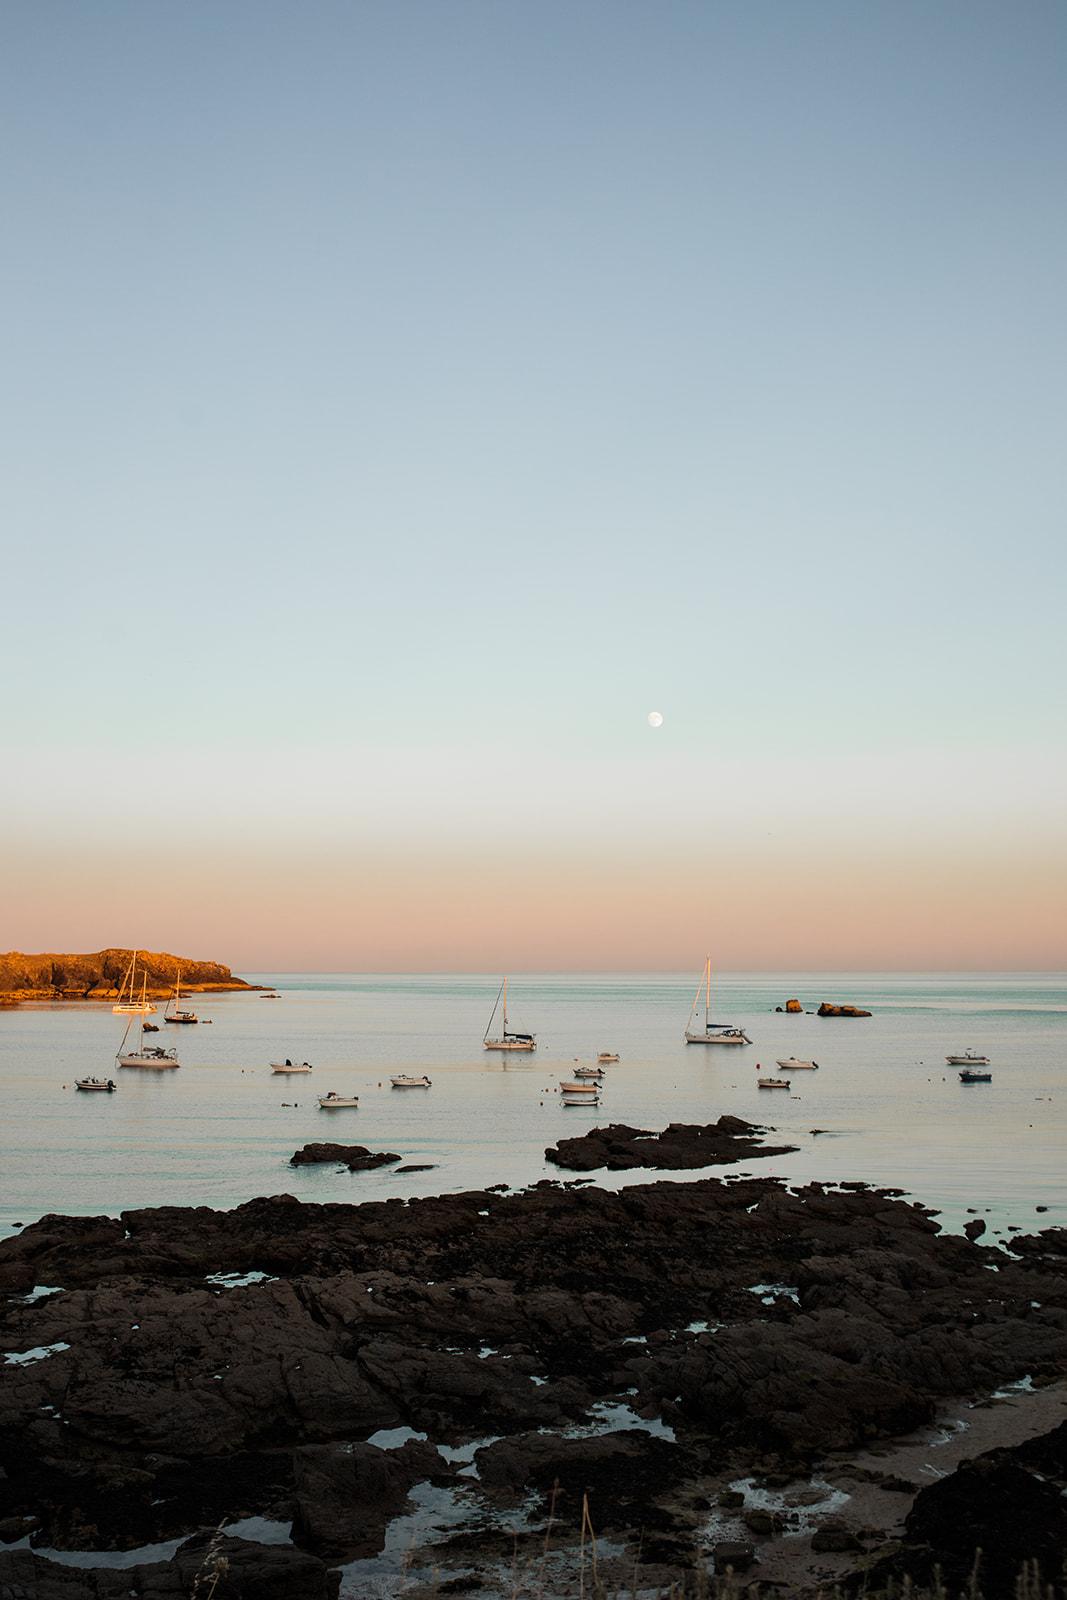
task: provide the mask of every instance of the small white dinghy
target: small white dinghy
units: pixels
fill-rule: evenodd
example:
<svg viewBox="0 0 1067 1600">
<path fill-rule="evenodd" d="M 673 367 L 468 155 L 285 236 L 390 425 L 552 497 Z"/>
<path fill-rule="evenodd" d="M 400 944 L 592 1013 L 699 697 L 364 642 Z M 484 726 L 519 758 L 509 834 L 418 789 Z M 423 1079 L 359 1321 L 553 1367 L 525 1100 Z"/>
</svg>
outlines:
<svg viewBox="0 0 1067 1600">
<path fill-rule="evenodd" d="M 326 1095 L 318 1097 L 320 1109 L 332 1110 L 342 1108 L 358 1108 L 359 1096 L 346 1096 L 340 1095 L 333 1091 L 329 1091 Z"/>
<path fill-rule="evenodd" d="M 427 1089 L 432 1086 L 432 1082 L 427 1075 L 417 1076 L 398 1074 L 391 1077 L 391 1084 L 394 1089 Z"/>
<path fill-rule="evenodd" d="M 272 1073 L 281 1074 L 308 1073 L 314 1069 L 308 1062 L 295 1063 L 287 1058 L 284 1062 L 270 1062 Z"/>
<path fill-rule="evenodd" d="M 803 1060 L 793 1057 L 783 1059 L 776 1059 L 776 1065 L 780 1068 L 787 1070 L 819 1070 L 819 1064 L 812 1060 Z"/>
<path fill-rule="evenodd" d="M 759 1089 L 781 1089 L 790 1090 L 790 1082 L 786 1079 L 767 1077 L 760 1077 L 757 1081 Z"/>
<path fill-rule="evenodd" d="M 93 1092 L 114 1092 L 116 1086 L 113 1080 L 104 1080 L 94 1077 L 89 1077 L 79 1080 L 75 1080 L 76 1089 L 80 1091 Z"/>
<path fill-rule="evenodd" d="M 581 1106 L 586 1107 L 597 1107 L 600 1103 L 599 1091 L 594 1087 L 589 1088 L 587 1092 L 584 1088 L 577 1088 L 573 1085 L 568 1086 L 564 1085 L 561 1089 L 561 1104 L 565 1107 Z"/>
</svg>

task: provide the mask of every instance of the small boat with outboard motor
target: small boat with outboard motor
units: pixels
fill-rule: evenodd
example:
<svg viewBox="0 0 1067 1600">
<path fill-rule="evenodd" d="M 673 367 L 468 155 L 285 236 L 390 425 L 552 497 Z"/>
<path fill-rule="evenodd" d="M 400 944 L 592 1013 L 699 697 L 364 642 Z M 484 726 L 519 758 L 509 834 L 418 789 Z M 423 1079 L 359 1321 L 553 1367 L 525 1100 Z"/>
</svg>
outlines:
<svg viewBox="0 0 1067 1600">
<path fill-rule="evenodd" d="M 351 1095 L 341 1095 L 334 1091 L 330 1091 L 325 1095 L 318 1097 L 318 1102 L 321 1109 L 330 1110 L 345 1108 L 357 1108 L 359 1103 L 359 1097 Z"/>
<path fill-rule="evenodd" d="M 611 1052 L 600 1052 L 596 1058 L 599 1064 L 618 1063 L 620 1059 L 619 1054 Z"/>
<path fill-rule="evenodd" d="M 427 1075 L 416 1076 L 405 1074 L 392 1075 L 390 1082 L 394 1089 L 427 1089 L 432 1086 L 432 1082 Z"/>
<path fill-rule="evenodd" d="M 960 1069 L 959 1074 L 960 1081 L 964 1084 L 979 1083 L 987 1083 L 992 1081 L 992 1073 L 987 1066 L 972 1066 Z"/>
<path fill-rule="evenodd" d="M 819 1064 L 813 1060 L 805 1060 L 792 1057 L 776 1059 L 776 1065 L 780 1068 L 786 1070 L 819 1070 Z"/>
<path fill-rule="evenodd" d="M 768 1077 L 761 1077 L 757 1080 L 758 1088 L 770 1090 L 781 1089 L 790 1090 L 790 1084 L 788 1079 Z"/>
<path fill-rule="evenodd" d="M 88 1077 L 83 1079 L 75 1079 L 75 1086 L 77 1090 L 85 1092 L 103 1092 L 110 1093 L 114 1092 L 116 1085 L 112 1079 L 104 1080 L 94 1077 Z"/>
<path fill-rule="evenodd" d="M 305 1061 L 301 1063 L 295 1063 L 287 1057 L 284 1062 L 270 1062 L 271 1069 L 274 1074 L 302 1074 L 310 1073 L 314 1068 Z"/>
<path fill-rule="evenodd" d="M 945 1057 L 947 1064 L 965 1067 L 990 1066 L 990 1059 L 969 1049 L 961 1054 L 950 1054 Z"/>
</svg>

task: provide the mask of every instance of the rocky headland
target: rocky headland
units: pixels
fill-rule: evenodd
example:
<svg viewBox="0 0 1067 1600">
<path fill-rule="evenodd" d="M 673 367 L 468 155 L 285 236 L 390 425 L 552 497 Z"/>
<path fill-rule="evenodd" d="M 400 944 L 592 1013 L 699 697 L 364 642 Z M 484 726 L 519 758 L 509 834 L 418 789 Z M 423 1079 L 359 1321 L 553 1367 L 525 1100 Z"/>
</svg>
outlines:
<svg viewBox="0 0 1067 1600">
<path fill-rule="evenodd" d="M 404 1553 L 404 1593 L 565 1594 L 576 1573 L 584 1503 L 599 1538 L 600 1582 L 651 1588 L 729 1565 L 802 1591 L 828 1579 L 858 1589 L 866 1572 L 895 1575 L 938 1549 L 938 1505 L 982 1507 L 951 1526 L 953 1574 L 1004 1533 L 1005 1550 L 1048 1563 L 1064 1517 L 1056 1491 L 1036 1493 L 1025 1524 L 1016 1509 L 1025 1481 L 1060 1483 L 1067 1351 L 1067 1236 L 1055 1230 L 1014 1240 L 1009 1252 L 941 1231 L 928 1210 L 865 1187 L 787 1189 L 781 1181 L 742 1174 L 606 1190 L 547 1181 L 524 1193 L 472 1192 L 418 1200 L 313 1206 L 281 1194 L 222 1213 L 205 1208 L 134 1210 L 115 1218 L 46 1217 L 0 1245 L 0 1347 L 5 1353 L 0 1412 L 0 1595 L 68 1600 L 124 1594 L 187 1594 L 205 1566 L 215 1574 L 214 1600 L 334 1595 L 342 1566 L 348 1593 L 393 1593 L 382 1573 Z M 910 1438 L 917 1462 L 947 1460 L 963 1436 L 945 1416 L 974 1417 L 973 1436 L 993 1443 L 993 1465 L 904 1477 L 893 1456 Z M 159 1545 L 177 1542 L 118 1573 L 93 1564 L 93 1552 Z M 986 1600 L 1012 1595 L 1007 1557 L 985 1585 Z M 84 1568 L 58 1567 L 48 1549 L 86 1551 Z"/>
<path fill-rule="evenodd" d="M 132 949 L 111 948 L 91 954 L 27 954 L 12 951 L 0 955 L 0 1005 L 28 1001 L 116 1001 L 133 954 Z M 234 976 L 230 968 L 218 963 L 138 950 L 137 955 L 137 989 L 140 994 L 142 976 L 147 976 L 147 996 L 155 1001 L 172 995 L 179 972 L 184 993 L 251 990 L 256 987 Z"/>
</svg>

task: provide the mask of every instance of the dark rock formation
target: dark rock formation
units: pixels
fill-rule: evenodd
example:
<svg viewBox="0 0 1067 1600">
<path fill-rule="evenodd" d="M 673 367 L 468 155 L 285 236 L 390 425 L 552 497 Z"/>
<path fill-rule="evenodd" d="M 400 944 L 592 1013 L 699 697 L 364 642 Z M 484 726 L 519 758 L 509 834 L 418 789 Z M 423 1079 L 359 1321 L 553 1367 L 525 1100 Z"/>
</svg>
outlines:
<svg viewBox="0 0 1067 1600">
<path fill-rule="evenodd" d="M 926 1211 L 865 1187 L 843 1193 L 742 1177 L 632 1186 L 619 1193 L 547 1183 L 519 1195 L 477 1192 L 353 1205 L 305 1205 L 284 1194 L 226 1211 L 178 1208 L 127 1211 L 120 1219 L 47 1217 L 0 1243 L 0 1350 L 41 1356 L 4 1367 L 0 1396 L 0 1523 L 14 1530 L 33 1518 L 42 1548 L 130 1548 L 258 1514 L 295 1522 L 297 1542 L 317 1556 L 376 1551 L 409 1490 L 453 1485 L 476 1514 L 514 1505 L 531 1486 L 546 1506 L 558 1479 L 561 1517 L 573 1529 L 586 1494 L 595 1527 L 653 1536 L 657 1559 L 690 1563 L 693 1530 L 678 1510 L 687 1488 L 723 1471 L 804 1470 L 814 1458 L 914 1428 L 950 1397 L 984 1391 L 1031 1372 L 1037 1380 L 1063 1370 L 1067 1320 L 1067 1260 L 1046 1251 L 1015 1260 L 939 1230 Z M 116 1595 L 67 1568 L 54 1582 L 84 1585 L 62 1594 L 27 1551 L 0 1552 L 0 1593 Z M 379 1431 L 406 1428 L 427 1436 L 387 1451 L 370 1442 Z M 312 1561 L 286 1593 L 317 1595 L 322 1569 Z M 448 1447 L 469 1445 L 482 1478 L 463 1476 Z M 63 1289 L 27 1305 L 17 1299 L 38 1283 Z M 226 1288 L 212 1278 L 255 1273 L 270 1278 Z"/>
<path fill-rule="evenodd" d="M 50 954 L 28 955 L 17 952 L 0 953 L 0 996 L 9 1001 L 30 1000 L 115 1000 L 134 953 L 129 949 L 110 948 L 93 954 Z M 184 993 L 250 990 L 254 987 L 235 977 L 227 966 L 172 955 L 137 951 L 138 991 L 142 975 L 147 975 L 147 994 L 155 1000 L 172 995 L 180 968 L 182 989 Z"/>
<path fill-rule="evenodd" d="M 346 1165 L 351 1171 L 369 1170 L 380 1166 L 400 1162 L 400 1154 L 385 1152 L 371 1152 L 367 1147 L 326 1142 L 311 1142 L 295 1152 L 290 1159 L 290 1164 L 296 1166 L 308 1164 L 335 1163 Z"/>
<path fill-rule="evenodd" d="M 790 1014 L 802 1014 L 804 1008 L 798 998 L 791 998 L 786 1002 L 785 1011 Z"/>
<path fill-rule="evenodd" d="M 723 1116 L 715 1123 L 704 1126 L 674 1123 L 658 1134 L 620 1124 L 594 1129 L 581 1136 L 563 1140 L 545 1151 L 547 1161 L 571 1171 L 590 1171 L 596 1169 L 622 1170 L 640 1168 L 676 1170 L 726 1164 L 757 1157 L 770 1157 L 789 1153 L 798 1147 L 763 1145 L 760 1137 L 767 1129 L 731 1116 Z"/>
<path fill-rule="evenodd" d="M 329 1572 L 321 1560 L 288 1546 L 258 1544 L 232 1537 L 216 1538 L 205 1532 L 186 1541 L 171 1560 L 118 1569 L 64 1566 L 25 1550 L 0 1554 L 0 1592 L 6 1600 L 126 1600 L 133 1594 L 144 1600 L 185 1600 L 193 1595 L 213 1600 L 333 1600 L 338 1588 L 338 1574 Z"/>
<path fill-rule="evenodd" d="M 1032 1593 L 1062 1577 L 1067 1531 L 1067 1423 L 1016 1448 L 998 1449 L 962 1463 L 955 1472 L 921 1490 L 906 1519 L 903 1546 L 867 1576 L 866 1586 L 877 1591 L 891 1578 L 910 1577 L 920 1583 L 932 1582 L 938 1568 L 949 1593 L 964 1591 L 977 1564 L 977 1590 L 988 1600 L 1011 1600 L 1017 1593 L 1016 1582 L 1024 1565 L 1036 1563 Z"/>
<path fill-rule="evenodd" d="M 854 1018 L 866 1018 L 872 1016 L 871 1012 L 852 1005 L 838 1004 L 824 1002 L 818 1008 L 817 1015 L 821 1017 Z"/>
</svg>

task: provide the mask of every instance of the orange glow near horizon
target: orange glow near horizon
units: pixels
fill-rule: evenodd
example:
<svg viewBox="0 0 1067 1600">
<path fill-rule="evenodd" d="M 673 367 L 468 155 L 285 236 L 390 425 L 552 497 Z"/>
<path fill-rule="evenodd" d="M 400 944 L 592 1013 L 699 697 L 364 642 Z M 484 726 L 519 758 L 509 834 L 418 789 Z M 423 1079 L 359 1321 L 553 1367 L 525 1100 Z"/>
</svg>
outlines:
<svg viewBox="0 0 1067 1600">
<path fill-rule="evenodd" d="M 0 926 L 0 946 L 27 950 L 88 950 L 130 944 L 228 963 L 236 970 L 377 971 L 689 970 L 710 950 L 720 970 L 1061 970 L 1067 967 L 1063 906 L 1065 855 L 1039 836 L 997 851 L 979 839 L 926 841 L 921 849 L 899 838 L 875 852 L 861 842 L 806 833 L 788 839 L 735 839 L 721 850 L 648 849 L 636 856 L 612 846 L 529 847 L 521 852 L 464 848 L 373 852 L 336 842 L 281 855 L 243 849 L 184 851 L 179 863 L 163 863 L 156 854 L 27 850 L 10 870 Z"/>
</svg>

